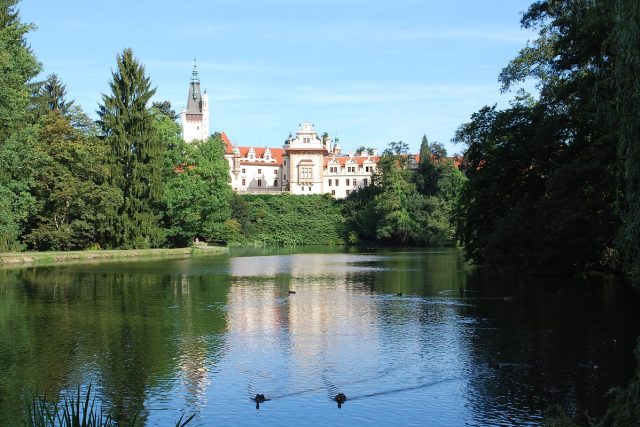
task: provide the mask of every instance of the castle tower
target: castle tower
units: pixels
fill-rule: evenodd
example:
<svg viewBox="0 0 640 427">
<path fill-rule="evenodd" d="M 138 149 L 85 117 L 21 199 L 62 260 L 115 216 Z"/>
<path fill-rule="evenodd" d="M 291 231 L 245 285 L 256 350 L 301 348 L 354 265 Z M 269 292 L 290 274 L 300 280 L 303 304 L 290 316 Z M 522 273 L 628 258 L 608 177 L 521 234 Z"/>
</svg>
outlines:
<svg viewBox="0 0 640 427">
<path fill-rule="evenodd" d="M 200 82 L 196 64 L 194 63 L 190 85 L 187 104 L 187 108 L 181 112 L 181 121 L 183 132 L 183 138 L 185 142 L 191 142 L 195 140 L 206 140 L 209 136 L 209 109 L 208 96 L 205 91 L 201 94 Z"/>
<path fill-rule="evenodd" d="M 309 122 L 305 122 L 300 125 L 295 137 L 291 136 L 285 141 L 284 148 L 288 162 L 285 166 L 289 179 L 286 183 L 291 194 L 321 194 L 323 191 L 322 185 L 323 181 L 323 157 L 328 154 L 328 148 L 318 135 L 313 125 Z"/>
</svg>

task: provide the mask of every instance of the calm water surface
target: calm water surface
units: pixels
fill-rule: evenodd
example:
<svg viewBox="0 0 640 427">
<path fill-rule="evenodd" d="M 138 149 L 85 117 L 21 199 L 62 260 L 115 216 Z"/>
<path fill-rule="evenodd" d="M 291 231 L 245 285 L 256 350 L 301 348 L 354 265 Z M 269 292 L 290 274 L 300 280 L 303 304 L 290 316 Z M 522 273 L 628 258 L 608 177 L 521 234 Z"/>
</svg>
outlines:
<svg viewBox="0 0 640 427">
<path fill-rule="evenodd" d="M 355 425 L 536 425 L 554 404 L 577 416 L 600 414 L 606 403 L 601 396 L 612 386 L 627 383 L 635 366 L 631 350 L 640 331 L 640 300 L 637 293 L 617 281 L 499 278 L 470 269 L 456 249 L 379 251 L 368 253 L 314 252 L 309 248 L 305 254 L 282 251 L 236 253 L 231 256 L 0 270 L 0 414 L 14 415 L 27 389 L 50 393 L 92 383 L 101 402 L 111 407 L 124 426 L 136 413 L 143 425 L 174 425 L 181 413 L 197 415 L 191 425 Z M 269 399 L 257 409 L 251 398 L 259 392 Z M 332 399 L 340 391 L 349 399 L 340 409 Z"/>
</svg>

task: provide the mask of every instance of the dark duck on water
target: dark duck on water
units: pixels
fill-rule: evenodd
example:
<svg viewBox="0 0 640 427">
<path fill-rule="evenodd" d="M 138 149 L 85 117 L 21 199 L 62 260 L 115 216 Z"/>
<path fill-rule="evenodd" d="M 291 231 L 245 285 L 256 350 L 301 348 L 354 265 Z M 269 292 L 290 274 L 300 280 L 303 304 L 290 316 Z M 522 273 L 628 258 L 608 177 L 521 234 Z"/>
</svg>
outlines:
<svg viewBox="0 0 640 427">
<path fill-rule="evenodd" d="M 264 394 L 256 394 L 255 398 L 253 399 L 256 403 L 256 409 L 259 409 L 260 405 L 260 403 L 264 403 L 267 399 L 266 399 Z"/>
<path fill-rule="evenodd" d="M 338 393 L 335 397 L 334 399 L 337 403 L 338 404 L 338 408 L 341 408 L 342 405 L 347 399 L 346 395 L 343 393 Z"/>
</svg>

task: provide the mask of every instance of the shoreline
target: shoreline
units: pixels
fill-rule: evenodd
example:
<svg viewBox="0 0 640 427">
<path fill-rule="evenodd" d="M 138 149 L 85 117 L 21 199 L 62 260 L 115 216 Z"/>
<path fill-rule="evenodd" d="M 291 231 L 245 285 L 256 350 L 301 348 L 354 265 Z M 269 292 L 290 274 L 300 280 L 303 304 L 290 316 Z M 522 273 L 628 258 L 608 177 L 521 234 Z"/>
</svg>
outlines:
<svg viewBox="0 0 640 427">
<path fill-rule="evenodd" d="M 79 251 L 21 252 L 0 253 L 0 267 L 14 267 L 40 265 L 51 265 L 74 262 L 119 261 L 130 259 L 134 260 L 170 257 L 181 257 L 197 255 L 217 255 L 228 254 L 229 251 L 227 247 L 219 246 L 208 246 L 201 245 L 193 247 L 166 249 L 141 249 L 119 250 L 91 250 Z"/>
</svg>

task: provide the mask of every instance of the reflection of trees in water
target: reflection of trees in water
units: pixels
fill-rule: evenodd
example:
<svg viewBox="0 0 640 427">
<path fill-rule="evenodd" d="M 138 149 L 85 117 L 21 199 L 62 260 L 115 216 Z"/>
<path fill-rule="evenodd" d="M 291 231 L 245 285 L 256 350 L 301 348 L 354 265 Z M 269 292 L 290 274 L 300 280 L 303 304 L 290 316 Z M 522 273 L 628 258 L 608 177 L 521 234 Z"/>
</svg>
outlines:
<svg viewBox="0 0 640 427">
<path fill-rule="evenodd" d="M 462 308 L 461 313 L 477 321 L 469 336 L 471 375 L 469 398 L 476 422 L 495 418 L 507 423 L 510 416 L 519 418 L 529 416 L 531 421 L 536 422 L 535 414 L 541 416 L 554 405 L 559 405 L 570 414 L 577 415 L 582 422 L 587 422 L 585 415 L 595 416 L 601 414 L 606 402 L 602 395 L 612 386 L 626 383 L 632 375 L 634 366 L 631 352 L 635 338 L 640 330 L 639 302 L 638 295 L 624 284 L 599 279 L 577 280 L 544 278 L 527 280 L 502 278 L 489 272 L 477 271 L 469 280 L 468 289 L 474 291 L 463 294 L 462 299 L 470 303 Z"/>
<path fill-rule="evenodd" d="M 226 328 L 224 312 L 219 308 L 224 304 L 228 283 L 223 277 L 205 280 L 148 271 L 125 273 L 92 271 L 90 267 L 32 268 L 17 270 L 11 275 L 3 273 L 0 291 L 3 296 L 0 311 L 0 372 L 3 376 L 0 386 L 0 406 L 15 409 L 23 390 L 47 392 L 49 396 L 60 390 L 73 389 L 80 383 L 94 382 L 99 398 L 112 409 L 117 421 L 128 422 L 136 415 L 138 422 L 144 423 L 148 415 L 144 408 L 149 389 L 168 388 L 172 386 L 166 379 L 176 377 L 175 370 L 184 369 L 185 387 L 195 402 L 202 393 L 204 359 L 215 360 L 221 348 L 218 336 Z M 190 364 L 179 364 L 187 359 Z"/>
</svg>

